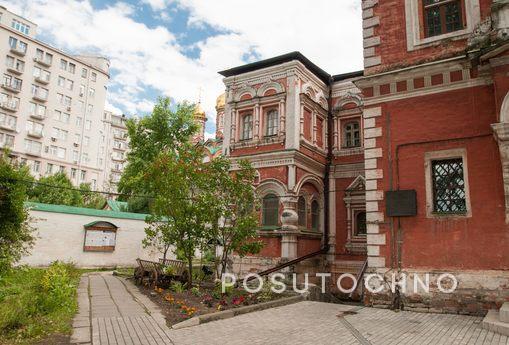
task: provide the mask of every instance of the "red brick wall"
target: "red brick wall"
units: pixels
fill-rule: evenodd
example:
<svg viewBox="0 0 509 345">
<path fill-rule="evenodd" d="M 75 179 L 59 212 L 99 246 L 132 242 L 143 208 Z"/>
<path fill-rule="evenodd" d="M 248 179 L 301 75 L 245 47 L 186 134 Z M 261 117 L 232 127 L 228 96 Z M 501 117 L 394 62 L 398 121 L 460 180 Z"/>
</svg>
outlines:
<svg viewBox="0 0 509 345">
<path fill-rule="evenodd" d="M 415 189 L 417 193 L 418 216 L 401 219 L 403 242 L 402 259 L 403 267 L 444 269 L 448 268 L 463 269 L 509 269 L 509 230 L 504 221 L 504 195 L 498 146 L 492 136 L 490 125 L 496 121 L 493 86 L 480 86 L 472 88 L 390 102 L 382 105 L 382 117 L 377 119 L 377 126 L 384 126 L 387 114 L 391 117 L 391 128 L 383 127 L 384 137 L 390 129 L 391 141 L 390 149 L 394 160 L 399 162 L 399 167 L 393 162 L 392 167 L 394 184 L 391 188 L 396 189 L 399 183 L 400 189 Z M 472 218 L 444 219 L 426 218 L 426 201 L 424 156 L 425 152 L 450 149 L 463 148 L 467 150 L 468 174 Z M 383 168 L 384 172 L 383 186 L 385 191 L 390 189 L 389 180 L 389 163 L 387 159 L 389 147 L 384 146 Z M 387 232 L 386 246 L 381 248 L 382 254 L 386 253 L 386 264 L 390 263 L 388 247 L 390 242 L 388 225 L 382 225 L 381 230 Z M 445 139 L 472 137 L 476 138 L 445 141 Z M 385 145 L 385 141 L 379 137 L 377 145 Z M 440 142 L 421 143 L 440 140 Z M 399 145 L 398 153 L 395 149 Z"/>
<path fill-rule="evenodd" d="M 432 46 L 411 51 L 407 51 L 407 44 L 405 14 L 405 0 L 381 0 L 374 8 L 374 15 L 380 17 L 380 25 L 375 28 L 375 36 L 380 36 L 381 41 L 380 46 L 375 47 L 375 56 L 381 56 L 382 64 L 366 69 L 365 73 L 366 75 L 388 70 L 396 69 L 429 61 L 441 59 L 461 54 L 463 54 L 466 46 L 466 39 L 458 40 L 443 40 Z M 480 0 L 481 20 L 485 19 L 489 14 L 492 0 Z"/>
</svg>

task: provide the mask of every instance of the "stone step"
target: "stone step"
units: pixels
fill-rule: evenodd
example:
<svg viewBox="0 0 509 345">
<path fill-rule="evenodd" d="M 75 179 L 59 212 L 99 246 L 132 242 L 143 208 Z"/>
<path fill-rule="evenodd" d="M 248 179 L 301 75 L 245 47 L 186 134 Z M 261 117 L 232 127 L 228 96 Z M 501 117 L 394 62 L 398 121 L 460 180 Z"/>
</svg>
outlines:
<svg viewBox="0 0 509 345">
<path fill-rule="evenodd" d="M 500 321 L 503 322 L 509 323 L 509 302 L 505 302 L 502 306 L 499 311 Z"/>
<path fill-rule="evenodd" d="M 490 310 L 483 320 L 482 323 L 482 327 L 487 330 L 488 330 L 507 336 L 509 336 L 509 323 L 504 322 L 500 321 L 500 315 L 499 311 L 495 310 Z"/>
</svg>

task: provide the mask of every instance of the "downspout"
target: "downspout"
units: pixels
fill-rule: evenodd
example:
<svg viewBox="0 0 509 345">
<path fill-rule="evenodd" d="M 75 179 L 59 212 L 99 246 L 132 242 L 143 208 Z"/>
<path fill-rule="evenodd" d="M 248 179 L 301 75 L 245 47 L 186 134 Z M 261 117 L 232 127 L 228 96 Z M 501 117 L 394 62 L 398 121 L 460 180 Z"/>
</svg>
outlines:
<svg viewBox="0 0 509 345">
<path fill-rule="evenodd" d="M 324 177 L 323 181 L 324 187 L 324 222 L 323 249 L 327 251 L 330 249 L 329 243 L 330 209 L 330 204 L 329 199 L 330 189 L 329 182 L 330 174 L 330 170 L 332 165 L 333 155 L 333 133 L 334 127 L 333 113 L 332 90 L 333 80 L 331 76 L 329 76 L 328 86 L 329 90 L 328 101 L 327 126 L 327 153 L 326 160 Z"/>
</svg>

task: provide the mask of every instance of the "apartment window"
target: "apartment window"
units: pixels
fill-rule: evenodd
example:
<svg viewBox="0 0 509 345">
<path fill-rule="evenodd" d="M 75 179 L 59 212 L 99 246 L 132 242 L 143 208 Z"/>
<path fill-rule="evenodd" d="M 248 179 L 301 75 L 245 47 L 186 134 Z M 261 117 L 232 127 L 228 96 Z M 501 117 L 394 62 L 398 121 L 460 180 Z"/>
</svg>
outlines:
<svg viewBox="0 0 509 345">
<path fill-rule="evenodd" d="M 279 198 L 274 194 L 267 194 L 262 201 L 262 226 L 277 226 L 279 217 Z"/>
<path fill-rule="evenodd" d="M 46 168 L 46 174 L 51 175 L 53 173 L 54 169 L 54 165 L 50 163 L 47 163 Z"/>
<path fill-rule="evenodd" d="M 268 112 L 266 116 L 266 135 L 268 136 L 272 136 L 277 135 L 278 127 L 278 111 L 274 109 L 269 111 Z"/>
<path fill-rule="evenodd" d="M 51 81 L 50 80 L 50 72 L 46 70 L 44 70 L 40 68 L 35 66 L 33 72 L 33 76 L 47 82 Z"/>
<path fill-rule="evenodd" d="M 87 113 L 90 114 L 93 112 L 93 105 L 91 104 L 90 103 L 87 107 Z"/>
<path fill-rule="evenodd" d="M 72 157 L 73 161 L 77 162 L 79 158 L 79 151 L 75 150 L 73 150 L 72 155 Z"/>
<path fill-rule="evenodd" d="M 68 69 L 68 73 L 69 72 L 73 74 L 75 73 L 76 65 L 72 63 L 69 63 Z"/>
<path fill-rule="evenodd" d="M 79 94 L 81 98 L 85 93 L 85 85 L 82 84 L 80 85 Z"/>
<path fill-rule="evenodd" d="M 52 54 L 46 52 L 46 54 L 43 50 L 39 49 L 36 49 L 36 60 L 47 64 L 50 65 L 51 65 L 53 56 Z"/>
<path fill-rule="evenodd" d="M 24 67 L 25 65 L 24 61 L 17 59 L 11 56 L 7 56 L 6 59 L 6 67 L 13 69 L 21 73 L 22 72 L 24 71 Z"/>
<path fill-rule="evenodd" d="M 100 158 L 98 160 L 98 164 L 101 168 L 103 165 L 103 160 L 104 159 Z"/>
<path fill-rule="evenodd" d="M 72 91 L 74 86 L 74 82 L 71 80 L 67 80 L 67 89 L 70 91 Z"/>
<path fill-rule="evenodd" d="M 31 102 L 29 103 L 30 115 L 40 116 L 38 117 L 44 117 L 46 114 L 46 106 L 40 105 L 42 104 L 38 104 Z"/>
<path fill-rule="evenodd" d="M 13 135 L 9 135 L 5 133 L 1 133 L 0 131 L 0 146 L 3 147 L 12 147 L 14 143 L 14 137 Z"/>
<path fill-rule="evenodd" d="M 36 154 L 40 155 L 42 150 L 42 144 L 39 142 L 28 139 L 25 139 L 24 143 L 25 145 L 25 151 L 28 153 Z"/>
<path fill-rule="evenodd" d="M 241 140 L 248 140 L 252 139 L 253 135 L 253 119 L 252 114 L 247 114 L 242 117 L 242 135 Z"/>
<path fill-rule="evenodd" d="M 17 129 L 16 128 L 17 123 L 17 119 L 15 116 L 9 115 L 2 113 L 0 113 L 0 126 L 6 128 L 13 130 Z"/>
<path fill-rule="evenodd" d="M 3 79 L 3 85 L 10 88 L 20 91 L 21 89 L 22 84 L 22 80 L 14 77 L 10 75 L 6 74 L 4 74 Z"/>
<path fill-rule="evenodd" d="M 91 88 L 89 88 L 89 96 L 90 98 L 94 98 L 95 94 L 95 89 Z"/>
<path fill-rule="evenodd" d="M 463 17 L 462 0 L 423 0 L 424 8 L 424 19 L 426 36 L 429 37 L 436 36 L 456 31 L 463 29 Z"/>
<path fill-rule="evenodd" d="M 15 19 L 13 19 L 11 25 L 12 28 L 26 35 L 29 35 L 30 26 Z"/>
<path fill-rule="evenodd" d="M 349 122 L 344 125 L 343 128 L 343 135 L 344 139 L 343 146 L 346 148 L 360 147 L 361 142 L 360 139 L 360 126 L 358 121 L 352 121 L 354 122 Z"/>
<path fill-rule="evenodd" d="M 53 127 L 53 129 L 52 136 L 55 138 L 66 141 L 68 137 L 68 131 L 55 127 Z"/>
<path fill-rule="evenodd" d="M 85 124 L 85 128 L 86 130 L 90 130 L 91 128 L 92 123 L 91 120 L 86 120 Z"/>
<path fill-rule="evenodd" d="M 65 81 L 66 79 L 64 77 L 60 76 L 58 78 L 58 86 L 63 87 L 61 88 L 65 87 Z"/>
<path fill-rule="evenodd" d="M 77 133 L 76 132 L 74 142 L 79 144 L 81 141 L 81 135 Z"/>
<path fill-rule="evenodd" d="M 43 131 L 44 125 L 33 121 L 27 121 L 26 124 L 26 131 L 31 134 L 34 135 L 42 136 L 43 135 Z"/>
<path fill-rule="evenodd" d="M 355 214 L 355 225 L 354 234 L 358 236 L 362 236 L 367 234 L 366 217 L 366 212 L 364 211 L 360 211 Z"/>
<path fill-rule="evenodd" d="M 77 127 L 81 127 L 82 123 L 82 119 L 83 121 L 82 117 L 78 117 L 80 116 L 76 117 L 76 125 Z"/>
<path fill-rule="evenodd" d="M 49 152 L 51 155 L 61 159 L 65 159 L 66 153 L 66 149 L 64 148 L 52 145 L 51 144 L 49 151 Z"/>
<path fill-rule="evenodd" d="M 91 80 L 92 82 L 96 82 L 97 78 L 97 73 L 93 72 L 91 74 Z"/>
<path fill-rule="evenodd" d="M 65 96 L 64 99 L 64 103 L 62 103 L 66 106 L 70 107 L 72 103 L 72 98 L 68 96 Z"/>
<path fill-rule="evenodd" d="M 10 37 L 9 40 L 9 44 L 10 48 L 23 53 L 23 54 L 26 53 L 27 48 L 27 44 L 25 42 L 21 41 L 14 37 Z"/>
<path fill-rule="evenodd" d="M 89 158 L 88 153 L 84 152 L 82 154 L 82 161 L 85 162 L 89 162 Z"/>
<path fill-rule="evenodd" d="M 304 227 L 306 226 L 306 202 L 304 197 L 302 196 L 301 195 L 298 199 L 298 225 Z"/>
<path fill-rule="evenodd" d="M 60 61 L 60 69 L 65 71 L 67 70 L 68 62 L 66 60 L 62 59 Z"/>
<path fill-rule="evenodd" d="M 316 231 L 319 230 L 319 205 L 318 201 L 314 200 L 311 204 L 311 228 Z"/>
<path fill-rule="evenodd" d="M 39 161 L 33 161 L 31 168 L 32 168 L 32 172 L 34 173 L 38 173 L 40 172 L 41 162 Z"/>
<path fill-rule="evenodd" d="M 81 170 L 80 175 L 81 182 L 82 181 L 84 181 L 86 176 L 86 170 Z"/>
<path fill-rule="evenodd" d="M 82 72 L 81 75 L 83 78 L 87 78 L 87 76 L 88 72 L 86 68 L 82 68 Z"/>
<path fill-rule="evenodd" d="M 86 136 L 84 136 L 83 143 L 84 146 L 89 146 L 90 142 L 90 137 Z"/>
<path fill-rule="evenodd" d="M 77 169 L 75 168 L 71 168 L 71 178 L 74 179 L 76 178 L 77 174 Z"/>
<path fill-rule="evenodd" d="M 64 123 L 69 123 L 70 119 L 70 114 L 61 112 L 62 111 L 55 110 L 54 112 L 53 119 Z"/>
<path fill-rule="evenodd" d="M 40 86 L 32 84 L 32 89 L 31 87 L 32 94 L 33 96 L 46 100 L 48 97 L 48 89 L 40 87 Z"/>
<path fill-rule="evenodd" d="M 43 60 L 44 54 L 44 52 L 40 49 L 37 48 L 36 51 L 36 59 L 39 60 Z"/>
<path fill-rule="evenodd" d="M 2 103 L 13 109 L 17 109 L 18 108 L 20 99 L 16 97 L 13 97 L 9 95 L 4 93 L 0 93 L 0 103 Z"/>
</svg>

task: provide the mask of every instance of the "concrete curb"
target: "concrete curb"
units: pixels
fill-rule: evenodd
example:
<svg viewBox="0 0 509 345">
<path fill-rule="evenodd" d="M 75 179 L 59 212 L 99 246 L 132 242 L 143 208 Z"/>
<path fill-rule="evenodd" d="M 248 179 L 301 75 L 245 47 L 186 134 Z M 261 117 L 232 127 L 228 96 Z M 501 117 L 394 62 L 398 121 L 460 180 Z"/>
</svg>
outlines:
<svg viewBox="0 0 509 345">
<path fill-rule="evenodd" d="M 305 293 L 300 295 L 280 299 L 258 304 L 250 305 L 232 309 L 214 313 L 197 316 L 176 324 L 171 327 L 173 329 L 180 329 L 190 327 L 209 322 L 223 319 L 227 319 L 235 316 L 257 311 L 259 311 L 271 308 L 283 306 L 307 300 L 309 294 Z"/>
</svg>

